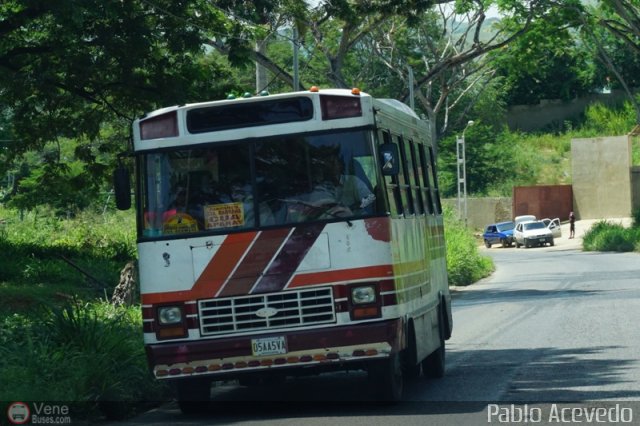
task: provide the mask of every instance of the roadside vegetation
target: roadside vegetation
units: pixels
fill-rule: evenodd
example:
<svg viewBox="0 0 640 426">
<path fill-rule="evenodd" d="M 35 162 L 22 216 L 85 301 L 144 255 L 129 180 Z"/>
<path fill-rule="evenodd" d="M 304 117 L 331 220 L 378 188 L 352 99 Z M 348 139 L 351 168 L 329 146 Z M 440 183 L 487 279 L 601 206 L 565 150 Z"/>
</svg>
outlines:
<svg viewBox="0 0 640 426">
<path fill-rule="evenodd" d="M 0 257 L 0 343 L 0 401 L 50 401 L 69 402 L 73 415 L 91 419 L 104 413 L 113 418 L 122 418 L 147 405 L 168 398 L 167 389 L 153 379 L 147 368 L 142 339 L 142 322 L 139 306 L 113 306 L 110 300 L 123 266 L 136 256 L 132 213 L 111 212 L 106 214 L 86 211 L 71 219 L 60 219 L 42 212 L 32 212 L 21 216 L 19 212 L 0 208 L 0 250 L 7 255 Z"/>
<path fill-rule="evenodd" d="M 634 212 L 633 222 L 631 227 L 625 227 L 620 223 L 604 220 L 595 223 L 583 236 L 583 249 L 586 251 L 602 251 L 629 252 L 633 251 L 640 252 L 640 209 Z"/>
<path fill-rule="evenodd" d="M 477 240 L 469 228 L 466 227 L 464 223 L 457 218 L 456 213 L 453 208 L 445 208 L 444 214 L 445 218 L 445 238 L 447 246 L 447 265 L 449 281 L 449 286 L 465 286 L 473 283 L 491 274 L 495 269 L 493 261 L 489 256 L 482 255 L 478 248 L 478 244 Z"/>
</svg>

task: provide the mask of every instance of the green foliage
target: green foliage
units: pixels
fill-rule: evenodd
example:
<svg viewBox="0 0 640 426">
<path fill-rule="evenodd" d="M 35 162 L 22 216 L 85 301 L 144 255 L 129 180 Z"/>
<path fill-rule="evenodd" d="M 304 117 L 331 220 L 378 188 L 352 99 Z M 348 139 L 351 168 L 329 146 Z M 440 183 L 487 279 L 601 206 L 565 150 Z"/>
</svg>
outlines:
<svg viewBox="0 0 640 426">
<path fill-rule="evenodd" d="M 0 258 L 0 293 L 4 302 L 0 307 L 0 314 L 6 309 L 11 307 L 23 311 L 43 303 L 54 303 L 75 296 L 91 299 L 110 295 L 118 281 L 120 271 L 126 262 L 137 257 L 134 230 L 134 217 L 132 212 L 118 212 L 103 216 L 86 210 L 74 219 L 63 219 L 49 215 L 30 213 L 21 218 L 20 212 L 0 208 L 0 218 L 5 220 L 0 237 L 0 251 L 12 254 Z M 88 273 L 90 277 L 80 272 L 78 268 Z"/>
<path fill-rule="evenodd" d="M 632 130 L 636 123 L 636 116 L 631 102 L 623 102 L 622 107 L 613 108 L 600 103 L 589 105 L 586 109 L 583 130 L 591 136 L 612 135 L 623 135 L 627 134 Z"/>
<path fill-rule="evenodd" d="M 640 249 L 640 228 L 636 227 L 626 228 L 618 223 L 612 223 L 605 220 L 596 223 L 583 235 L 583 248 L 587 251 L 603 251 L 628 252 Z"/>
<path fill-rule="evenodd" d="M 578 11 L 580 7 L 579 3 L 567 1 L 565 5 L 531 22 L 529 30 L 503 49 L 491 53 L 489 59 L 499 75 L 503 77 L 508 91 L 507 99 L 508 105 L 536 104 L 542 99 L 572 99 L 577 96 L 588 92 L 593 86 L 588 74 L 582 72 L 594 57 L 580 48 L 580 44 L 575 41 L 575 34 L 570 28 L 580 24 Z M 505 26 L 513 25 L 510 19 L 505 19 L 499 24 Z"/>
<path fill-rule="evenodd" d="M 449 208 L 445 208 L 445 237 L 447 248 L 447 266 L 450 285 L 459 286 L 465 286 L 473 283 L 489 275 L 494 269 L 494 265 L 492 259 L 487 256 L 482 256 L 479 251 L 477 242 L 475 238 L 468 228 L 456 218 L 453 210 Z"/>
<path fill-rule="evenodd" d="M 0 320 L 0 372 L 4 385 L 0 390 L 0 399 L 7 401 L 17 400 L 38 401 L 72 401 L 89 403 L 82 406 L 87 416 L 95 415 L 98 407 L 105 402 L 119 401 L 122 414 L 136 405 L 125 402 L 158 401 L 166 397 L 166 389 L 154 379 L 147 369 L 141 334 L 142 322 L 139 307 L 126 308 L 113 306 L 105 302 L 87 303 L 76 301 L 60 307 L 46 308 L 30 315 L 14 314 Z"/>
<path fill-rule="evenodd" d="M 110 416 L 121 417 L 148 403 L 162 401 L 168 397 L 167 389 L 149 373 L 143 346 L 140 307 L 114 307 L 105 301 L 118 282 L 119 273 L 125 262 L 136 258 L 133 214 L 120 212 L 103 215 L 87 211 L 70 220 L 48 215 L 31 213 L 21 218 L 18 212 L 0 208 L 0 218 L 5 220 L 0 237 L 0 251 L 11 254 L 0 259 L 0 356 L 0 376 L 4 385 L 0 388 L 0 400 L 68 401 L 77 406 L 73 413 L 91 418 L 98 415 L 98 408 Z M 77 267 L 90 274 L 98 283 L 78 271 Z"/>
</svg>

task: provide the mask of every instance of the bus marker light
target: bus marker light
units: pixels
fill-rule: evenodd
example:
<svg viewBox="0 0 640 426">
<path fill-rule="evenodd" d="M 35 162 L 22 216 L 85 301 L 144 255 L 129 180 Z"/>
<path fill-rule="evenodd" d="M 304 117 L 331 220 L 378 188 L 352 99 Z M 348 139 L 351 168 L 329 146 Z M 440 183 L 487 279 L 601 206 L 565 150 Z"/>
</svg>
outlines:
<svg viewBox="0 0 640 426">
<path fill-rule="evenodd" d="M 235 363 L 235 368 L 245 368 L 247 367 L 247 363 L 243 361 L 239 361 Z"/>
<path fill-rule="evenodd" d="M 158 339 L 166 339 L 186 337 L 186 332 L 183 326 L 181 325 L 179 326 L 162 328 L 157 330 L 156 335 Z"/>
<path fill-rule="evenodd" d="M 287 360 L 288 363 L 298 363 L 300 359 L 296 356 L 291 356 L 293 357 L 288 357 Z"/>
<path fill-rule="evenodd" d="M 314 361 L 324 361 L 328 358 L 323 354 L 317 354 L 313 356 Z"/>
<path fill-rule="evenodd" d="M 357 307 L 352 310 L 352 319 L 360 319 L 371 318 L 380 316 L 380 311 L 378 306 L 373 306 L 369 307 Z"/>
<path fill-rule="evenodd" d="M 360 93 L 361 93 L 359 88 L 352 88 L 351 93 L 354 95 L 360 95 Z"/>
<path fill-rule="evenodd" d="M 218 371 L 222 369 L 221 365 L 219 364 L 210 364 L 208 367 L 208 371 Z"/>
<path fill-rule="evenodd" d="M 161 138 L 174 137 L 178 136 L 177 111 L 173 111 L 168 113 L 167 113 L 141 121 L 139 125 L 140 129 L 140 136 L 141 140 L 145 140 Z"/>
<path fill-rule="evenodd" d="M 339 354 L 337 353 L 331 352 L 329 353 L 328 353 L 326 357 L 331 360 L 339 359 Z"/>
<path fill-rule="evenodd" d="M 182 373 L 185 374 L 191 374 L 196 370 L 192 367 L 185 367 L 182 369 Z"/>
<path fill-rule="evenodd" d="M 261 362 L 257 360 L 252 360 L 248 362 L 248 366 L 251 367 L 259 367 L 261 364 Z"/>
<path fill-rule="evenodd" d="M 378 355 L 378 350 L 376 349 L 369 349 L 365 351 L 365 355 L 368 356 L 374 356 Z"/>
<path fill-rule="evenodd" d="M 181 374 L 182 370 L 178 368 L 172 368 L 174 369 L 170 369 L 169 372 L 170 375 L 177 375 Z"/>
<path fill-rule="evenodd" d="M 199 366 L 195 368 L 195 372 L 198 373 L 202 373 L 208 371 L 208 368 L 205 366 Z"/>
<path fill-rule="evenodd" d="M 344 96 L 337 96 L 321 95 L 320 98 L 322 118 L 324 120 L 340 119 L 343 118 L 358 117 L 362 116 L 362 112 L 361 99 L 359 98 Z"/>
<path fill-rule="evenodd" d="M 313 360 L 313 358 L 309 355 L 305 355 L 300 357 L 300 362 L 309 362 Z"/>
<path fill-rule="evenodd" d="M 225 370 L 230 370 L 234 368 L 234 364 L 232 363 L 225 363 L 222 365 L 222 369 Z"/>
<path fill-rule="evenodd" d="M 365 355 L 365 351 L 363 350 L 354 350 L 352 355 L 355 357 L 360 357 Z"/>
<path fill-rule="evenodd" d="M 316 93 L 319 92 L 319 88 L 316 86 L 310 86 L 312 87 L 308 90 L 311 92 L 312 92 Z"/>
<path fill-rule="evenodd" d="M 265 360 L 261 360 L 260 364 L 263 366 L 269 366 L 273 365 L 273 360 L 269 359 L 263 359 Z"/>
<path fill-rule="evenodd" d="M 156 372 L 156 376 L 159 377 L 163 377 L 168 375 L 169 373 L 169 371 L 164 369 L 162 370 L 157 370 Z"/>
</svg>

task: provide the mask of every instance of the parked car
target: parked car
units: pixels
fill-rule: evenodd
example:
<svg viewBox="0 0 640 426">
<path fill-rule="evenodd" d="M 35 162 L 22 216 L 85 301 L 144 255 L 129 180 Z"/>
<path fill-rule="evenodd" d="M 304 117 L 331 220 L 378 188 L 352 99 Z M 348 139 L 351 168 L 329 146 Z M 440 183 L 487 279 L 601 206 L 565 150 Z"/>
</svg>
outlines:
<svg viewBox="0 0 640 426">
<path fill-rule="evenodd" d="M 513 221 L 507 221 L 498 223 L 487 225 L 483 234 L 484 243 L 487 248 L 491 248 L 492 244 L 496 244 L 500 243 L 504 247 L 511 247 L 513 244 L 513 232 L 515 225 Z"/>
<path fill-rule="evenodd" d="M 517 226 L 519 223 L 529 221 L 536 221 L 537 219 L 535 215 L 519 215 L 521 216 L 516 216 L 514 219 L 514 226 L 518 227 Z"/>
<path fill-rule="evenodd" d="M 541 246 L 547 244 L 554 246 L 554 237 L 550 229 L 548 229 L 543 221 L 527 221 L 518 223 L 515 228 L 513 233 L 516 249 L 523 245 L 528 248 L 534 245 Z"/>
<path fill-rule="evenodd" d="M 541 219 L 541 220 L 550 231 L 551 229 L 552 235 L 553 233 L 554 238 L 559 238 L 562 236 L 561 229 L 561 223 L 559 218 L 552 219 L 546 218 L 545 219 Z"/>
</svg>

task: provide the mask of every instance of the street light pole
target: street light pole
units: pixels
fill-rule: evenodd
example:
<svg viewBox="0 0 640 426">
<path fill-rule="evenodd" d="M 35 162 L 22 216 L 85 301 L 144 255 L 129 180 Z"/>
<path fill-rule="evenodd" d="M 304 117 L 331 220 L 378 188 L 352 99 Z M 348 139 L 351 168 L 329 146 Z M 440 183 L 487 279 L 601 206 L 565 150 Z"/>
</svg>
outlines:
<svg viewBox="0 0 640 426">
<path fill-rule="evenodd" d="M 466 160 L 465 133 L 468 127 L 474 124 L 474 122 L 470 120 L 467 124 L 462 133 L 462 136 L 457 138 L 457 167 L 458 189 L 458 218 L 461 219 L 463 210 L 464 212 L 465 227 L 467 224 L 468 211 L 467 208 L 467 195 Z"/>
</svg>

